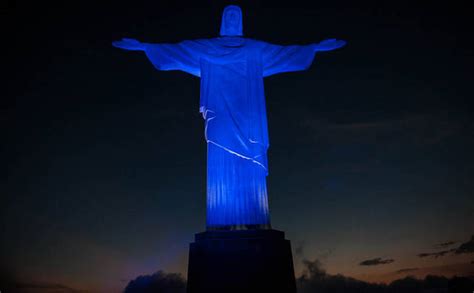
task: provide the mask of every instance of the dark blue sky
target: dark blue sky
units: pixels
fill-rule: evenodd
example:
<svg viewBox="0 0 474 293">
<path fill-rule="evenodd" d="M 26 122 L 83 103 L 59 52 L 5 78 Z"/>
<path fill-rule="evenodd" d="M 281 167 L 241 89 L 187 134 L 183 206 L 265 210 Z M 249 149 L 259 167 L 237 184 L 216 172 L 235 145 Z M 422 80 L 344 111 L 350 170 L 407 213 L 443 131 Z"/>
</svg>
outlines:
<svg viewBox="0 0 474 293">
<path fill-rule="evenodd" d="M 472 73 L 474 62 L 473 25 L 467 8 L 445 2 L 441 7 L 427 1 L 408 4 L 374 1 L 325 3 L 291 1 L 283 6 L 268 1 L 195 1 L 189 4 L 160 1 L 102 4 L 83 2 L 54 5 L 10 2 L 2 8 L 2 26 L 10 28 L 3 46 L 7 79 L 2 95 L 2 118 L 5 134 L 1 158 L 7 168 L 1 184 L 1 267 L 23 281 L 57 282 L 76 288 L 100 291 L 123 288 L 132 277 L 161 270 L 186 273 L 188 243 L 205 227 L 205 197 L 206 147 L 203 135 L 203 121 L 199 113 L 199 79 L 180 72 L 157 72 L 141 52 L 125 52 L 111 46 L 111 41 L 130 36 L 146 42 L 174 42 L 186 39 L 213 37 L 218 33 L 222 8 L 229 3 L 238 3 L 244 11 L 244 35 L 279 44 L 306 44 L 333 37 L 349 41 L 342 50 L 318 54 L 312 67 L 306 72 L 283 74 L 265 79 L 270 138 L 268 188 L 273 227 L 285 231 L 293 246 L 297 274 L 301 273 L 301 259 L 320 259 L 329 273 L 340 273 L 366 280 L 383 281 L 398 277 L 396 270 L 418 267 L 421 275 L 430 272 L 448 275 L 472 270 L 473 254 L 452 252 L 437 258 L 416 256 L 445 249 L 435 245 L 453 240 L 457 247 L 474 235 L 474 135 Z M 359 262 L 380 257 L 394 262 L 372 266 L 361 266 Z"/>
</svg>

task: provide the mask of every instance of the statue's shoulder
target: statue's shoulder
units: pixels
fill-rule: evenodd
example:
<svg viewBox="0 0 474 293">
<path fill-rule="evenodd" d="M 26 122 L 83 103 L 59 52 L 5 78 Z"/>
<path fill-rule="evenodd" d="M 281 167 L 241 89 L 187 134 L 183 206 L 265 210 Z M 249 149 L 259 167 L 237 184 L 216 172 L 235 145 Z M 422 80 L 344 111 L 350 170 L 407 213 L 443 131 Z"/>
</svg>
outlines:
<svg viewBox="0 0 474 293">
<path fill-rule="evenodd" d="M 245 38 L 247 41 L 248 42 L 256 45 L 265 43 L 266 42 L 257 39 L 251 38 Z"/>
<path fill-rule="evenodd" d="M 250 38 L 246 38 L 246 42 L 251 45 L 256 46 L 261 46 L 265 44 L 265 42 L 257 39 Z"/>
<path fill-rule="evenodd" d="M 257 48 L 261 48 L 265 47 L 268 43 L 264 41 L 256 39 L 250 38 L 246 38 L 246 43 L 250 46 Z"/>
<path fill-rule="evenodd" d="M 199 43 L 203 43 L 214 42 L 216 38 L 198 38 L 200 39 L 195 39 L 192 41 Z"/>
<path fill-rule="evenodd" d="M 185 40 L 181 42 L 184 43 L 198 45 L 204 45 L 208 44 L 213 43 L 215 38 L 198 38 L 200 39 Z"/>
</svg>

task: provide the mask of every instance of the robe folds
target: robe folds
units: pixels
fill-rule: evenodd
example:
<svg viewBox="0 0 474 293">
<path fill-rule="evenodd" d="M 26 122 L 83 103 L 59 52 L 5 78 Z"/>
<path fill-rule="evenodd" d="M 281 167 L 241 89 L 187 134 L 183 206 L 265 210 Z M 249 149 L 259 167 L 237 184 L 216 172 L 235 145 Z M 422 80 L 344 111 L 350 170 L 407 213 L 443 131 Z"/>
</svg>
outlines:
<svg viewBox="0 0 474 293">
<path fill-rule="evenodd" d="M 283 72 L 304 70 L 311 66 L 315 53 L 312 45 L 302 45 L 282 46 L 240 37 L 221 37 L 208 39 L 189 40 L 174 44 L 145 44 L 145 53 L 157 70 L 180 70 L 201 78 L 200 99 L 200 110 L 205 120 L 205 137 L 208 144 L 207 205 L 207 229 L 258 227 L 270 227 L 266 182 L 268 172 L 267 151 L 269 145 L 263 81 L 264 77 Z"/>
</svg>

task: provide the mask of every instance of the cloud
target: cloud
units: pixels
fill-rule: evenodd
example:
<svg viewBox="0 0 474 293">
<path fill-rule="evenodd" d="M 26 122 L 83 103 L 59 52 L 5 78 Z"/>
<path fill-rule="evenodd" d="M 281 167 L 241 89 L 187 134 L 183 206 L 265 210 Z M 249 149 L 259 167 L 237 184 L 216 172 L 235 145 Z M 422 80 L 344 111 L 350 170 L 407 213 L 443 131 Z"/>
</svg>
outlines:
<svg viewBox="0 0 474 293">
<path fill-rule="evenodd" d="M 294 249 L 295 255 L 295 257 L 297 257 L 304 262 L 308 260 L 305 257 L 305 253 L 306 247 L 307 245 L 305 241 L 300 241 L 298 242 L 297 242 Z M 333 250 L 331 249 L 322 249 L 315 252 L 313 253 L 317 254 L 315 256 L 319 261 L 324 262 L 333 254 Z"/>
<path fill-rule="evenodd" d="M 0 292 L 26 292 L 65 293 L 83 293 L 88 291 L 76 289 L 63 284 L 50 282 L 42 282 L 27 280 L 29 281 L 20 279 L 17 275 L 10 271 L 4 268 L 0 268 Z"/>
<path fill-rule="evenodd" d="M 461 244 L 456 250 L 455 248 L 455 253 L 458 254 L 469 253 L 473 253 L 474 251 L 474 235 L 472 235 L 470 240 L 466 242 Z"/>
<path fill-rule="evenodd" d="M 304 241 L 299 241 L 301 242 L 298 242 L 295 248 L 295 256 L 298 257 L 303 257 L 304 253 L 305 243 Z"/>
<path fill-rule="evenodd" d="M 453 252 L 457 249 L 451 249 L 449 250 L 445 250 L 437 252 L 431 253 L 422 253 L 418 254 L 418 257 L 423 258 L 428 257 L 432 257 L 436 258 L 444 256 L 449 253 Z"/>
<path fill-rule="evenodd" d="M 434 246 L 440 248 L 445 248 L 453 245 L 457 243 L 456 241 L 450 241 L 446 242 L 440 243 L 436 245 Z"/>
<path fill-rule="evenodd" d="M 406 273 L 416 271 L 420 269 L 418 268 L 403 268 L 405 269 L 400 269 L 396 271 L 397 274 Z"/>
<path fill-rule="evenodd" d="M 364 266 L 371 266 L 378 265 L 389 264 L 394 262 L 394 259 L 389 259 L 375 258 L 373 259 L 365 260 L 359 263 L 359 265 Z"/>
<path fill-rule="evenodd" d="M 464 243 L 463 243 L 457 248 L 430 253 L 422 253 L 418 254 L 418 257 L 422 258 L 427 257 L 433 257 L 435 258 L 442 257 L 450 253 L 460 254 L 469 253 L 473 253 L 474 251 L 474 235 L 472 235 L 470 240 Z M 438 246 L 444 246 L 446 247 L 454 244 L 457 242 L 452 241 L 444 243 L 438 244 Z"/>
<path fill-rule="evenodd" d="M 317 259 L 313 261 L 306 260 L 302 262 L 306 268 L 304 274 L 297 279 L 298 293 L 354 293 L 367 292 L 376 293 L 399 292 L 424 293 L 425 292 L 459 292 L 470 291 L 465 289 L 474 287 L 474 277 L 453 277 L 449 279 L 445 277 L 441 276 L 428 275 L 422 279 L 418 279 L 411 276 L 395 280 L 388 284 L 380 283 L 371 283 L 340 275 L 332 275 L 327 273 L 322 267 L 320 261 Z M 404 272 L 418 270 L 417 268 L 400 269 L 398 272 Z"/>
<path fill-rule="evenodd" d="M 470 240 L 461 244 L 458 248 L 454 248 L 435 252 L 427 252 L 418 254 L 418 257 L 432 257 L 436 258 L 444 256 L 450 253 L 460 254 L 467 253 L 473 253 L 474 251 L 474 235 L 472 235 Z M 450 242 L 441 243 L 436 246 L 443 247 L 447 247 L 452 245 L 456 243 L 457 242 L 452 241 L 448 241 Z"/>
<path fill-rule="evenodd" d="M 302 261 L 306 269 L 303 275 L 305 276 L 309 276 L 311 278 L 321 278 L 326 276 L 326 271 L 322 268 L 322 264 L 317 258 L 313 261 L 311 261 L 306 259 Z"/>
<path fill-rule="evenodd" d="M 302 261 L 306 268 L 304 274 L 296 280 L 298 289 L 297 292 L 302 293 L 324 293 L 328 292 L 337 293 L 342 292 L 346 293 L 353 292 L 384 292 L 385 285 L 372 284 L 352 278 L 341 275 L 333 275 L 327 274 L 325 270 L 321 267 L 321 262 L 317 259 L 313 261 L 306 260 Z"/>
<path fill-rule="evenodd" d="M 146 293 L 150 292 L 177 293 L 185 293 L 186 289 L 186 282 L 184 278 L 180 274 L 174 273 L 166 273 L 161 270 L 151 275 L 146 275 L 140 276 L 133 280 L 129 282 L 124 291 L 124 293 Z"/>
</svg>

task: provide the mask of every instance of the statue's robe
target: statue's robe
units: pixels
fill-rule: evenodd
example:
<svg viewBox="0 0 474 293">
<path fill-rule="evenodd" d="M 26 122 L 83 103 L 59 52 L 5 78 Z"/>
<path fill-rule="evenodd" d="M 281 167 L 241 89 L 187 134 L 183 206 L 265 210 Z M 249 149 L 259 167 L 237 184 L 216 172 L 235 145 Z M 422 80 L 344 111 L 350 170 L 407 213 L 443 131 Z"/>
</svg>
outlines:
<svg viewBox="0 0 474 293">
<path fill-rule="evenodd" d="M 207 189 L 207 229 L 237 229 L 270 227 L 270 221 L 266 183 L 266 177 L 268 173 L 267 152 L 269 145 L 263 81 L 264 77 L 283 72 L 306 70 L 311 64 L 315 55 L 313 45 L 301 46 L 282 46 L 240 37 L 219 37 L 219 38 L 185 41 L 174 44 L 145 44 L 145 53 L 157 70 L 180 70 L 201 78 L 200 103 L 200 110 L 205 120 L 205 137 L 208 144 Z"/>
</svg>

